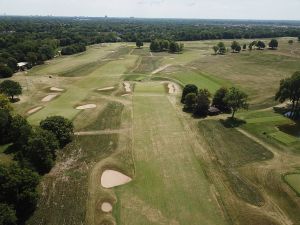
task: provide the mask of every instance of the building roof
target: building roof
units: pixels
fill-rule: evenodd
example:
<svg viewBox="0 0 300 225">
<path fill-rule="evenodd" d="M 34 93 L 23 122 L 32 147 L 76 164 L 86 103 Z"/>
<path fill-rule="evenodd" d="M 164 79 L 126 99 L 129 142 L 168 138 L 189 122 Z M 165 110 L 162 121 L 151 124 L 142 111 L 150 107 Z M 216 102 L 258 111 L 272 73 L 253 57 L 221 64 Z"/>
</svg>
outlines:
<svg viewBox="0 0 300 225">
<path fill-rule="evenodd" d="M 209 112 L 214 113 L 218 113 L 221 111 L 217 108 L 212 106 L 208 109 Z"/>
<path fill-rule="evenodd" d="M 16 64 L 18 65 L 16 66 L 20 67 L 25 66 L 29 63 L 27 62 L 20 62 Z"/>
</svg>

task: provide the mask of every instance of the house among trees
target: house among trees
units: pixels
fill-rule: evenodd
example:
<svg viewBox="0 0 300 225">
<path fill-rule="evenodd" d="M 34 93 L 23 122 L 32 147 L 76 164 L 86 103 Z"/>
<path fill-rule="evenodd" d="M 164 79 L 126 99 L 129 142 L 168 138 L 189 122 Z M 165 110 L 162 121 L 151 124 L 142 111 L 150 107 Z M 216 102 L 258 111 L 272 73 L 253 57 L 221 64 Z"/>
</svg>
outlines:
<svg viewBox="0 0 300 225">
<path fill-rule="evenodd" d="M 28 62 L 19 62 L 18 64 L 17 62 L 18 69 L 21 71 L 27 70 L 28 68 Z"/>
</svg>

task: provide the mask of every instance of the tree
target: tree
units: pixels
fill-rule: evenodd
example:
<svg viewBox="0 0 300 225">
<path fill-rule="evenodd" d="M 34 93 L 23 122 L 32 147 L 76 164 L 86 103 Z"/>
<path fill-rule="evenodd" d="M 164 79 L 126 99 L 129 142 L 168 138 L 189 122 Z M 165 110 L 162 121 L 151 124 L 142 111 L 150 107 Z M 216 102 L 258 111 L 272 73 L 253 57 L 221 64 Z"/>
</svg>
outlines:
<svg viewBox="0 0 300 225">
<path fill-rule="evenodd" d="M 10 97 L 12 101 L 14 100 L 14 96 L 17 95 L 21 95 L 22 93 L 22 89 L 21 85 L 17 82 L 10 80 L 6 80 L 1 83 L 0 84 L 0 93 L 2 93 Z"/>
<path fill-rule="evenodd" d="M 231 87 L 225 97 L 224 101 L 226 102 L 232 111 L 232 118 L 234 118 L 235 113 L 240 109 L 248 109 L 248 98 L 247 94 L 234 87 Z"/>
<path fill-rule="evenodd" d="M 32 128 L 30 124 L 28 123 L 26 119 L 19 115 L 17 115 L 13 117 L 11 123 L 9 133 L 10 140 L 13 142 L 13 146 L 12 147 L 14 151 L 22 151 L 25 147 L 32 132 Z"/>
<path fill-rule="evenodd" d="M 300 71 L 297 71 L 289 78 L 284 79 L 280 81 L 280 86 L 275 96 L 275 100 L 282 102 L 289 100 L 292 102 L 291 117 L 292 118 L 297 118 L 299 115 L 299 111 L 300 91 Z"/>
<path fill-rule="evenodd" d="M 299 35 L 298 40 L 300 43 L 300 37 Z"/>
<path fill-rule="evenodd" d="M 16 211 L 16 215 L 18 220 L 18 224 L 23 224 L 31 216 L 34 211 L 36 207 L 38 195 L 36 189 L 39 182 L 39 178 L 38 174 L 26 168 L 22 168 L 15 164 L 8 166 L 0 165 L 0 202 L 9 205 L 13 206 Z"/>
<path fill-rule="evenodd" d="M 212 105 L 219 109 L 220 110 L 224 112 L 228 112 L 230 109 L 226 101 L 225 102 L 225 98 L 228 92 L 228 89 L 226 88 L 221 88 L 217 90 L 213 98 Z"/>
<path fill-rule="evenodd" d="M 136 45 L 139 49 L 140 48 L 144 45 L 142 41 L 139 39 L 137 39 L 136 41 Z"/>
<path fill-rule="evenodd" d="M 12 111 L 13 108 L 12 108 L 9 100 L 7 96 L 3 94 L 0 94 L 0 110 L 3 110 Z"/>
<path fill-rule="evenodd" d="M 11 67 L 11 69 L 14 73 L 18 68 L 17 62 L 18 63 L 16 59 L 12 57 L 9 57 L 7 60 L 7 64 L 10 69 Z"/>
<path fill-rule="evenodd" d="M 54 164 L 54 161 L 56 157 L 56 151 L 59 147 L 59 145 L 58 141 L 56 137 L 52 132 L 45 130 L 41 129 L 37 129 L 32 134 L 29 139 L 24 152 L 24 157 L 26 158 L 39 174 L 44 174 L 50 171 Z"/>
<path fill-rule="evenodd" d="M 160 44 L 158 40 L 153 40 L 152 42 L 151 40 L 150 49 L 151 51 L 156 52 L 160 51 L 161 49 L 161 48 Z"/>
<path fill-rule="evenodd" d="M 16 213 L 14 209 L 8 205 L 3 203 L 0 203 L 0 225 L 16 225 L 17 223 Z"/>
<path fill-rule="evenodd" d="M 42 46 L 38 49 L 39 54 L 45 56 L 45 58 L 46 60 L 51 59 L 54 57 L 55 53 L 54 54 L 54 49 L 49 45 L 46 44 Z"/>
<path fill-rule="evenodd" d="M 268 44 L 271 49 L 273 49 L 273 50 L 278 48 L 278 41 L 276 39 L 272 39 L 269 43 L 270 44 Z"/>
<path fill-rule="evenodd" d="M 218 51 L 219 51 L 219 47 L 217 46 L 213 46 L 213 50 L 215 55 L 217 55 Z"/>
<path fill-rule="evenodd" d="M 59 142 L 61 148 L 62 148 L 67 144 L 72 141 L 72 139 L 74 134 L 73 127 L 74 129 L 72 122 L 69 120 L 63 117 L 59 116 L 53 116 L 45 119 L 40 122 L 40 127 L 43 129 L 50 131 L 55 134 L 55 135 Z"/>
<path fill-rule="evenodd" d="M 231 48 L 233 52 L 241 52 L 240 51 L 241 49 L 240 45 L 237 41 L 233 41 L 231 45 Z M 238 50 L 239 48 L 239 51 Z"/>
<path fill-rule="evenodd" d="M 217 46 L 219 48 L 218 53 L 222 55 L 224 55 L 226 52 L 226 48 L 224 43 L 223 42 L 219 42 Z"/>
<path fill-rule="evenodd" d="M 198 87 L 195 85 L 191 84 L 187 84 L 184 88 L 182 93 L 181 102 L 182 103 L 186 102 L 185 101 L 185 98 L 187 94 L 192 93 L 198 94 Z"/>
<path fill-rule="evenodd" d="M 7 66 L 1 65 L 0 66 L 0 78 L 7 78 L 12 76 L 13 74 L 13 72 L 11 68 Z"/>
<path fill-rule="evenodd" d="M 12 118 L 8 110 L 0 109 L 0 145 L 7 144 L 10 142 L 10 138 L 8 134 L 9 133 L 11 124 Z"/>
<path fill-rule="evenodd" d="M 247 44 L 243 44 L 243 50 L 245 51 L 247 48 Z"/>
<path fill-rule="evenodd" d="M 200 91 L 197 96 L 196 99 L 194 109 L 194 113 L 193 111 L 194 116 L 200 117 L 204 117 L 207 116 L 209 107 L 210 105 L 210 101 L 208 96 L 207 95 L 206 91 Z"/>
<path fill-rule="evenodd" d="M 293 40 L 289 40 L 288 42 L 289 44 L 293 44 L 295 42 Z"/>
<path fill-rule="evenodd" d="M 265 43 L 262 41 L 258 41 L 256 45 L 257 46 L 259 50 L 261 50 L 265 48 Z"/>
<path fill-rule="evenodd" d="M 180 52 L 180 47 L 178 43 L 174 42 L 170 42 L 169 48 L 169 52 L 172 53 Z"/>
<path fill-rule="evenodd" d="M 167 40 L 162 40 L 160 43 L 161 50 L 168 50 L 170 47 L 170 42 Z"/>
<path fill-rule="evenodd" d="M 184 103 L 185 103 L 184 107 L 184 111 L 188 112 L 192 112 L 194 108 L 194 106 L 196 102 L 196 97 L 197 97 L 196 93 L 189 93 L 185 96 L 185 100 Z"/>
</svg>

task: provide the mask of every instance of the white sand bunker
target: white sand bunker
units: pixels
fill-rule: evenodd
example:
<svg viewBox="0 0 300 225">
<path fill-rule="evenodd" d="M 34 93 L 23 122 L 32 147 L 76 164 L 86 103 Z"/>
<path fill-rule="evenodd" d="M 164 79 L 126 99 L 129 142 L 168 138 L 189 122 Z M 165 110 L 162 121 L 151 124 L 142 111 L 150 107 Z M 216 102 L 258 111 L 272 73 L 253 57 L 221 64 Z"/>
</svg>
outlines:
<svg viewBox="0 0 300 225">
<path fill-rule="evenodd" d="M 107 88 L 97 89 L 99 91 L 103 91 L 112 90 L 116 87 L 105 87 Z"/>
<path fill-rule="evenodd" d="M 61 92 L 65 90 L 64 89 L 53 87 L 51 87 L 50 90 L 53 91 Z"/>
<path fill-rule="evenodd" d="M 170 83 L 168 85 L 169 90 L 169 94 L 174 94 L 176 92 L 176 88 L 174 84 Z"/>
<path fill-rule="evenodd" d="M 117 171 L 111 170 L 105 170 L 102 175 L 101 178 L 101 185 L 105 188 L 110 188 L 118 186 L 123 185 L 130 182 L 132 179 L 129 177 Z"/>
<path fill-rule="evenodd" d="M 108 213 L 112 211 L 112 205 L 111 204 L 107 202 L 103 202 L 101 206 L 101 210 L 104 212 Z"/>
<path fill-rule="evenodd" d="M 58 94 L 49 94 L 49 95 L 43 98 L 42 101 L 43 102 L 48 102 L 55 98 Z"/>
<path fill-rule="evenodd" d="M 94 104 L 86 104 L 88 105 L 84 105 L 76 107 L 77 110 L 81 110 L 88 109 L 96 108 L 96 105 Z"/>
<path fill-rule="evenodd" d="M 129 82 L 124 82 L 123 84 L 126 92 L 131 92 L 131 87 L 129 86 L 131 86 Z"/>
<path fill-rule="evenodd" d="M 34 108 L 28 111 L 27 114 L 32 114 L 38 111 L 44 107 L 40 106 L 35 108 Z"/>
</svg>

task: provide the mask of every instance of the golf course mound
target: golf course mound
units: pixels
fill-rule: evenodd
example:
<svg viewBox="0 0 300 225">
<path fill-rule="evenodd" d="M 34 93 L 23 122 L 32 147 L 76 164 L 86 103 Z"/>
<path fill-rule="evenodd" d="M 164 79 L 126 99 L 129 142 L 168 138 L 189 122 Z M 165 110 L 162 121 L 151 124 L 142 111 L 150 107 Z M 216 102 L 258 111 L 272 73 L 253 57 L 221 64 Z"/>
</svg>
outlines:
<svg viewBox="0 0 300 225">
<path fill-rule="evenodd" d="M 52 91 L 63 92 L 64 90 L 64 89 L 53 87 L 51 87 L 50 90 Z"/>
<path fill-rule="evenodd" d="M 129 183 L 129 182 L 133 179 L 117 171 L 113 170 L 106 170 L 102 173 L 101 180 L 101 185 L 105 188 L 111 188 L 122 185 Z"/>
<path fill-rule="evenodd" d="M 77 110 L 91 109 L 96 108 L 96 105 L 94 104 L 86 104 L 88 105 L 84 105 L 76 107 Z"/>
<path fill-rule="evenodd" d="M 36 107 L 28 111 L 27 114 L 29 114 L 29 115 L 34 113 L 42 109 L 44 107 L 40 106 L 38 107 Z"/>
<path fill-rule="evenodd" d="M 112 207 L 111 203 L 107 202 L 103 202 L 101 205 L 101 210 L 106 213 L 108 213 L 112 211 Z"/>
<path fill-rule="evenodd" d="M 42 99 L 42 102 L 48 102 L 55 98 L 55 97 L 59 95 L 57 94 L 50 94 L 48 95 Z"/>
<path fill-rule="evenodd" d="M 96 89 L 99 91 L 105 91 L 112 90 L 116 87 L 105 87 L 107 88 Z"/>
</svg>

